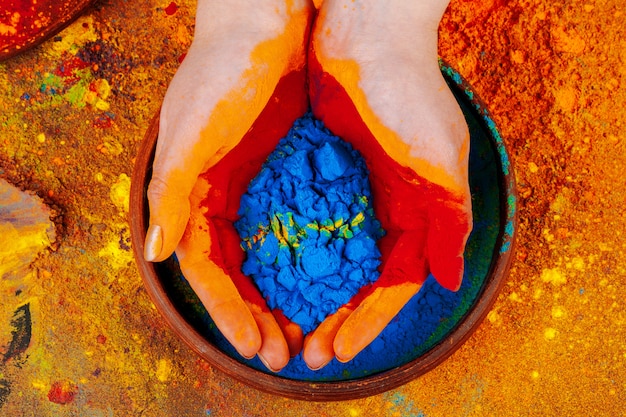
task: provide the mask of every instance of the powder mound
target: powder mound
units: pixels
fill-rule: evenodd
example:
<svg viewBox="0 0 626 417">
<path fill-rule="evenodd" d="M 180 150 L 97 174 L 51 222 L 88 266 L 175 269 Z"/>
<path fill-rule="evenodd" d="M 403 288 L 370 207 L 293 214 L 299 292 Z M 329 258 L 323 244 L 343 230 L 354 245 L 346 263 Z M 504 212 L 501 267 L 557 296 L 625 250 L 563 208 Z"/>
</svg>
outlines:
<svg viewBox="0 0 626 417">
<path fill-rule="evenodd" d="M 295 122 L 292 128 L 269 156 L 258 175 L 252 180 L 241 200 L 236 228 L 242 240 L 242 247 L 247 254 L 241 270 L 255 281 L 271 309 L 280 309 L 291 320 L 300 325 L 305 334 L 315 329 L 327 315 L 334 313 L 364 286 L 377 279 L 380 253 L 375 243 L 384 233 L 371 205 L 371 194 L 366 165 L 360 154 L 347 143 L 327 130 L 322 123 L 308 113 Z"/>
</svg>

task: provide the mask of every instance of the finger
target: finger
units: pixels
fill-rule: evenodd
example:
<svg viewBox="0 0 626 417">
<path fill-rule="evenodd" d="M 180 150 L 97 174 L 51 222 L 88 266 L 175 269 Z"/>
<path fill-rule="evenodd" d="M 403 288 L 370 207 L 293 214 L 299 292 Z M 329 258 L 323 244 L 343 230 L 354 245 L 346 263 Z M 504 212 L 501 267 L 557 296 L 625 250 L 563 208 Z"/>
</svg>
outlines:
<svg viewBox="0 0 626 417">
<path fill-rule="evenodd" d="M 290 354 L 288 345 L 280 327 L 277 323 L 275 318 L 269 310 L 253 302 L 247 302 L 248 307 L 252 313 L 260 332 L 261 336 L 262 344 L 257 354 L 262 363 L 272 372 L 278 372 L 287 365 L 290 358 Z"/>
<path fill-rule="evenodd" d="M 468 204 L 460 204 L 451 200 L 447 200 L 432 205 L 429 214 L 428 249 L 428 256 L 431 272 L 440 285 L 452 291 L 456 291 L 461 287 L 464 271 L 464 263 L 463 256 L 466 243 L 472 228 L 471 209 Z"/>
<path fill-rule="evenodd" d="M 404 231 L 398 238 L 385 264 L 384 270 L 378 280 L 373 284 L 372 289 L 359 304 L 355 311 L 348 317 L 338 331 L 334 340 L 333 349 L 338 360 L 344 362 L 349 361 L 374 340 L 412 297 L 417 293 L 428 274 L 428 266 L 424 255 L 425 237 L 424 230 Z"/>
<path fill-rule="evenodd" d="M 333 346 L 336 358 L 341 362 L 347 362 L 351 360 L 375 339 L 404 306 L 421 288 L 421 284 L 407 282 L 391 287 L 377 287 L 346 320 L 337 333 Z"/>
<path fill-rule="evenodd" d="M 270 371 L 279 372 L 288 362 L 290 357 L 290 349 L 285 335 L 281 327 L 267 305 L 259 291 L 251 279 L 243 274 L 240 269 L 244 258 L 244 253 L 240 246 L 240 239 L 232 223 L 223 219 L 215 218 L 210 221 L 213 227 L 215 235 L 219 237 L 218 244 L 213 246 L 211 253 L 211 257 L 222 262 L 223 268 L 230 277 L 233 284 L 251 313 L 259 330 L 261 339 L 261 345 L 257 353 L 259 358 Z"/>
<path fill-rule="evenodd" d="M 262 340 L 256 321 L 232 280 L 219 260 L 220 251 L 215 228 L 205 216 L 198 196 L 205 195 L 209 185 L 202 179 L 198 179 L 192 194 L 192 208 L 190 218 L 183 237 L 176 250 L 182 272 L 219 329 L 225 337 L 241 355 L 247 358 L 253 357 L 261 348 Z"/>
<path fill-rule="evenodd" d="M 161 261 L 171 255 L 184 232 L 189 215 L 189 196 L 198 176 L 210 158 L 214 156 L 215 150 L 207 145 L 208 137 L 202 134 L 209 126 L 210 115 L 215 112 L 215 102 L 227 91 L 219 90 L 207 92 L 208 83 L 215 82 L 211 79 L 207 81 L 198 73 L 200 68 L 206 67 L 201 48 L 193 45 L 169 86 L 160 111 L 158 137 L 152 169 L 152 176 L 148 187 L 147 194 L 150 210 L 149 227 L 146 236 L 144 256 L 148 261 Z M 214 68 L 212 72 L 218 72 L 219 68 Z M 214 144 L 220 141 L 213 138 Z M 197 83 L 197 79 L 204 80 Z"/>
<path fill-rule="evenodd" d="M 303 332 L 300 326 L 290 320 L 284 315 L 282 311 L 278 309 L 274 309 L 272 312 L 286 340 L 288 346 L 290 357 L 295 357 L 302 351 L 304 338 Z"/>
<path fill-rule="evenodd" d="M 322 368 L 330 362 L 335 356 L 335 352 L 333 346 L 333 342 L 338 331 L 341 326 L 354 310 L 351 306 L 343 306 L 335 313 L 329 316 L 312 332 L 308 334 L 304 341 L 303 354 L 303 359 L 307 365 L 312 370 L 317 370 Z"/>
<path fill-rule="evenodd" d="M 262 334 L 255 319 L 248 306 L 241 297 L 229 276 L 225 274 L 224 270 L 206 258 L 198 259 L 198 255 L 194 253 L 189 253 L 188 249 L 197 247 L 196 243 L 186 248 L 184 237 L 177 251 L 182 272 L 192 288 L 223 335 L 244 358 L 252 358 L 258 353 L 262 345 Z"/>
<path fill-rule="evenodd" d="M 169 130 L 169 119 L 174 119 L 177 115 L 167 116 L 167 109 L 164 104 L 160 117 L 159 133 L 153 166 L 152 176 L 147 191 L 147 196 L 150 210 L 149 225 L 146 237 L 144 256 L 146 260 L 157 262 L 166 259 L 175 249 L 185 230 L 190 213 L 189 197 L 197 178 L 207 162 L 209 154 L 198 150 L 194 145 L 194 141 L 199 141 L 200 133 L 200 128 L 197 121 L 186 128 L 173 131 Z M 176 119 L 177 125 L 184 124 L 184 120 Z M 203 119 L 198 115 L 198 120 Z"/>
</svg>

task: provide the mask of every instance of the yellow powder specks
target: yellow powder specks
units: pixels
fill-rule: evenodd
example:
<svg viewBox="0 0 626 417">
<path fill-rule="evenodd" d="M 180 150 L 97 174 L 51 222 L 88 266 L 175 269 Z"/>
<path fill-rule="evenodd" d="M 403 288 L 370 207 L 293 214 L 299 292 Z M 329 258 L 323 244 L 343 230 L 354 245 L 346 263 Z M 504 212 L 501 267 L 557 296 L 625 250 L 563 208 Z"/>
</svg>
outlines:
<svg viewBox="0 0 626 417">
<path fill-rule="evenodd" d="M 167 382 L 172 374 L 172 366 L 170 362 L 166 359 L 160 359 L 157 363 L 156 375 L 158 380 L 161 382 Z"/>
<path fill-rule="evenodd" d="M 525 55 L 523 51 L 522 50 L 512 49 L 510 53 L 510 57 L 511 61 L 517 64 L 521 64 L 525 62 Z"/>
<path fill-rule="evenodd" d="M 538 166 L 533 162 L 529 162 L 528 165 L 528 170 L 532 173 L 537 173 L 539 170 Z"/>
<path fill-rule="evenodd" d="M 498 310 L 493 310 L 488 313 L 487 318 L 488 321 L 495 326 L 499 326 L 501 324 L 502 320 L 501 316 L 500 315 L 497 311 Z"/>
<path fill-rule="evenodd" d="M 508 298 L 510 299 L 509 300 L 520 303 L 522 300 L 520 296 L 515 292 L 511 293 Z"/>
<path fill-rule="evenodd" d="M 39 133 L 36 138 L 37 142 L 40 143 L 45 143 L 46 138 L 44 133 Z"/>
<path fill-rule="evenodd" d="M 551 316 L 556 319 L 561 318 L 565 316 L 565 309 L 561 306 L 553 306 L 551 312 Z"/>
<path fill-rule="evenodd" d="M 96 172 L 94 175 L 94 180 L 99 183 L 103 183 L 104 179 L 104 174 L 101 172 Z"/>
<path fill-rule="evenodd" d="M 106 101 L 109 96 L 111 91 L 111 87 L 106 79 L 98 79 L 91 83 L 90 88 L 85 90 L 83 96 L 83 101 L 88 104 L 93 106 L 99 110 L 106 111 L 110 109 L 110 104 Z"/>
<path fill-rule="evenodd" d="M 561 213 L 565 211 L 569 208 L 570 203 L 569 196 L 569 190 L 565 187 L 555 198 L 550 204 L 550 209 L 557 213 Z"/>
<path fill-rule="evenodd" d="M 105 155 L 118 156 L 122 154 L 124 150 L 124 146 L 113 136 L 108 135 L 104 137 L 103 142 L 96 147 L 97 150 Z"/>
<path fill-rule="evenodd" d="M 15 35 L 17 32 L 17 24 L 18 24 L 21 17 L 21 16 L 18 12 L 14 12 L 11 16 L 10 23 L 10 25 L 5 25 L 7 24 L 0 23 L 0 34 L 3 35 Z"/>
<path fill-rule="evenodd" d="M 554 340 L 556 337 L 558 332 L 556 329 L 552 328 L 546 328 L 544 331 L 544 339 L 548 341 Z"/>
<path fill-rule="evenodd" d="M 40 391 L 43 391 L 48 389 L 48 385 L 44 382 L 40 380 L 33 380 L 31 383 L 32 387 Z"/>
<path fill-rule="evenodd" d="M 542 231 L 542 235 L 545 240 L 549 243 L 554 241 L 554 235 L 555 234 L 551 233 L 550 229 L 546 228 L 545 227 Z"/>
<path fill-rule="evenodd" d="M 192 36 L 187 27 L 183 25 L 179 25 L 176 34 L 175 38 L 178 42 L 180 44 L 184 46 L 188 46 L 191 42 L 192 38 Z"/>
<path fill-rule="evenodd" d="M 538 379 L 540 375 L 538 371 L 537 370 L 533 370 L 531 373 L 531 378 L 534 380 Z"/>
<path fill-rule="evenodd" d="M 111 187 L 110 191 L 109 196 L 114 205 L 125 213 L 129 211 L 130 180 L 130 178 L 125 174 L 123 173 L 119 175 L 117 180 Z"/>
<path fill-rule="evenodd" d="M 107 243 L 105 247 L 104 247 L 98 252 L 98 256 L 108 259 L 110 265 L 115 269 L 119 269 L 128 265 L 132 264 L 133 260 L 133 256 L 131 251 L 120 248 L 120 244 L 118 240 L 112 240 Z"/>
<path fill-rule="evenodd" d="M 559 268 L 547 268 L 542 271 L 541 276 L 541 280 L 546 283 L 549 283 L 555 286 L 558 286 L 566 283 L 567 281 L 566 277 L 562 273 Z"/>
<path fill-rule="evenodd" d="M 94 42 L 98 39 L 98 35 L 95 30 L 93 18 L 90 14 L 86 14 L 64 30 L 61 37 L 54 42 L 47 43 L 46 45 L 49 46 L 48 53 L 55 55 L 60 55 L 67 52 L 75 54 L 80 50 L 80 48 L 88 42 Z"/>
</svg>

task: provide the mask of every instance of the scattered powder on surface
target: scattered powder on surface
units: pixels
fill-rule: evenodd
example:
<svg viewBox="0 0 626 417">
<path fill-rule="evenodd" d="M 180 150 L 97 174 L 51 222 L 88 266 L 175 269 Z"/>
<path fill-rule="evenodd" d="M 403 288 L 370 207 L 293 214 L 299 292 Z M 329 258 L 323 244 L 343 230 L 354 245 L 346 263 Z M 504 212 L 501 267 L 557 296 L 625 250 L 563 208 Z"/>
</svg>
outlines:
<svg viewBox="0 0 626 417">
<path fill-rule="evenodd" d="M 373 212 L 367 168 L 359 153 L 341 139 L 331 134 L 320 121 L 307 114 L 295 122 L 290 131 L 268 158 L 259 174 L 251 181 L 247 192 L 242 197 L 238 220 L 235 225 L 242 239 L 242 246 L 248 255 L 241 270 L 256 282 L 271 309 L 281 309 L 288 318 L 300 325 L 305 333 L 312 331 L 327 315 L 336 311 L 364 286 L 377 278 L 380 253 L 375 243 L 384 233 Z"/>
</svg>

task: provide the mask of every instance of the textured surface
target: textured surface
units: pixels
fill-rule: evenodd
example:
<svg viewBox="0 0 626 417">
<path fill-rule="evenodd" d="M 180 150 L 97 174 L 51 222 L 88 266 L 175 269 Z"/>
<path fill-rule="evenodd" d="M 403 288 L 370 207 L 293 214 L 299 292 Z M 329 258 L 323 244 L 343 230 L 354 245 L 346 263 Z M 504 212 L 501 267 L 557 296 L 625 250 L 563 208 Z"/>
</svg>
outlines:
<svg viewBox="0 0 626 417">
<path fill-rule="evenodd" d="M 242 199 L 238 213 L 240 218 L 235 224 L 247 257 L 241 271 L 254 279 L 271 309 L 279 309 L 291 320 L 300 326 L 305 334 L 313 330 L 328 316 L 345 304 L 364 286 L 376 280 L 381 256 L 375 243 L 384 233 L 373 212 L 367 167 L 361 155 L 348 144 L 324 128 L 323 124 L 308 114 L 298 120 L 266 160 L 261 171 L 250 183 Z"/>
<path fill-rule="evenodd" d="M 108 0 L 41 46 L 0 64 L 0 177 L 36 193 L 56 211 L 57 238 L 55 248 L 34 260 L 35 279 L 28 280 L 18 293 L 5 281 L 0 281 L 0 303 L 13 313 L 2 316 L 0 403 L 2 415 L 49 416 L 173 415 L 188 416 L 369 416 L 597 415 L 620 416 L 626 400 L 626 348 L 624 344 L 626 273 L 622 207 L 626 188 L 623 172 L 626 156 L 624 126 L 626 45 L 626 15 L 619 0 L 576 2 L 453 0 L 441 26 L 440 54 L 468 80 L 487 105 L 510 150 L 519 186 L 520 230 L 518 252 L 508 282 L 488 319 L 458 352 L 429 374 L 392 392 L 357 401 L 319 404 L 287 400 L 260 393 L 236 382 L 197 359 L 162 322 L 145 293 L 132 258 L 126 217 L 129 180 L 136 147 L 161 101 L 167 85 L 192 38 L 194 2 L 143 0 L 132 2 Z"/>
</svg>

